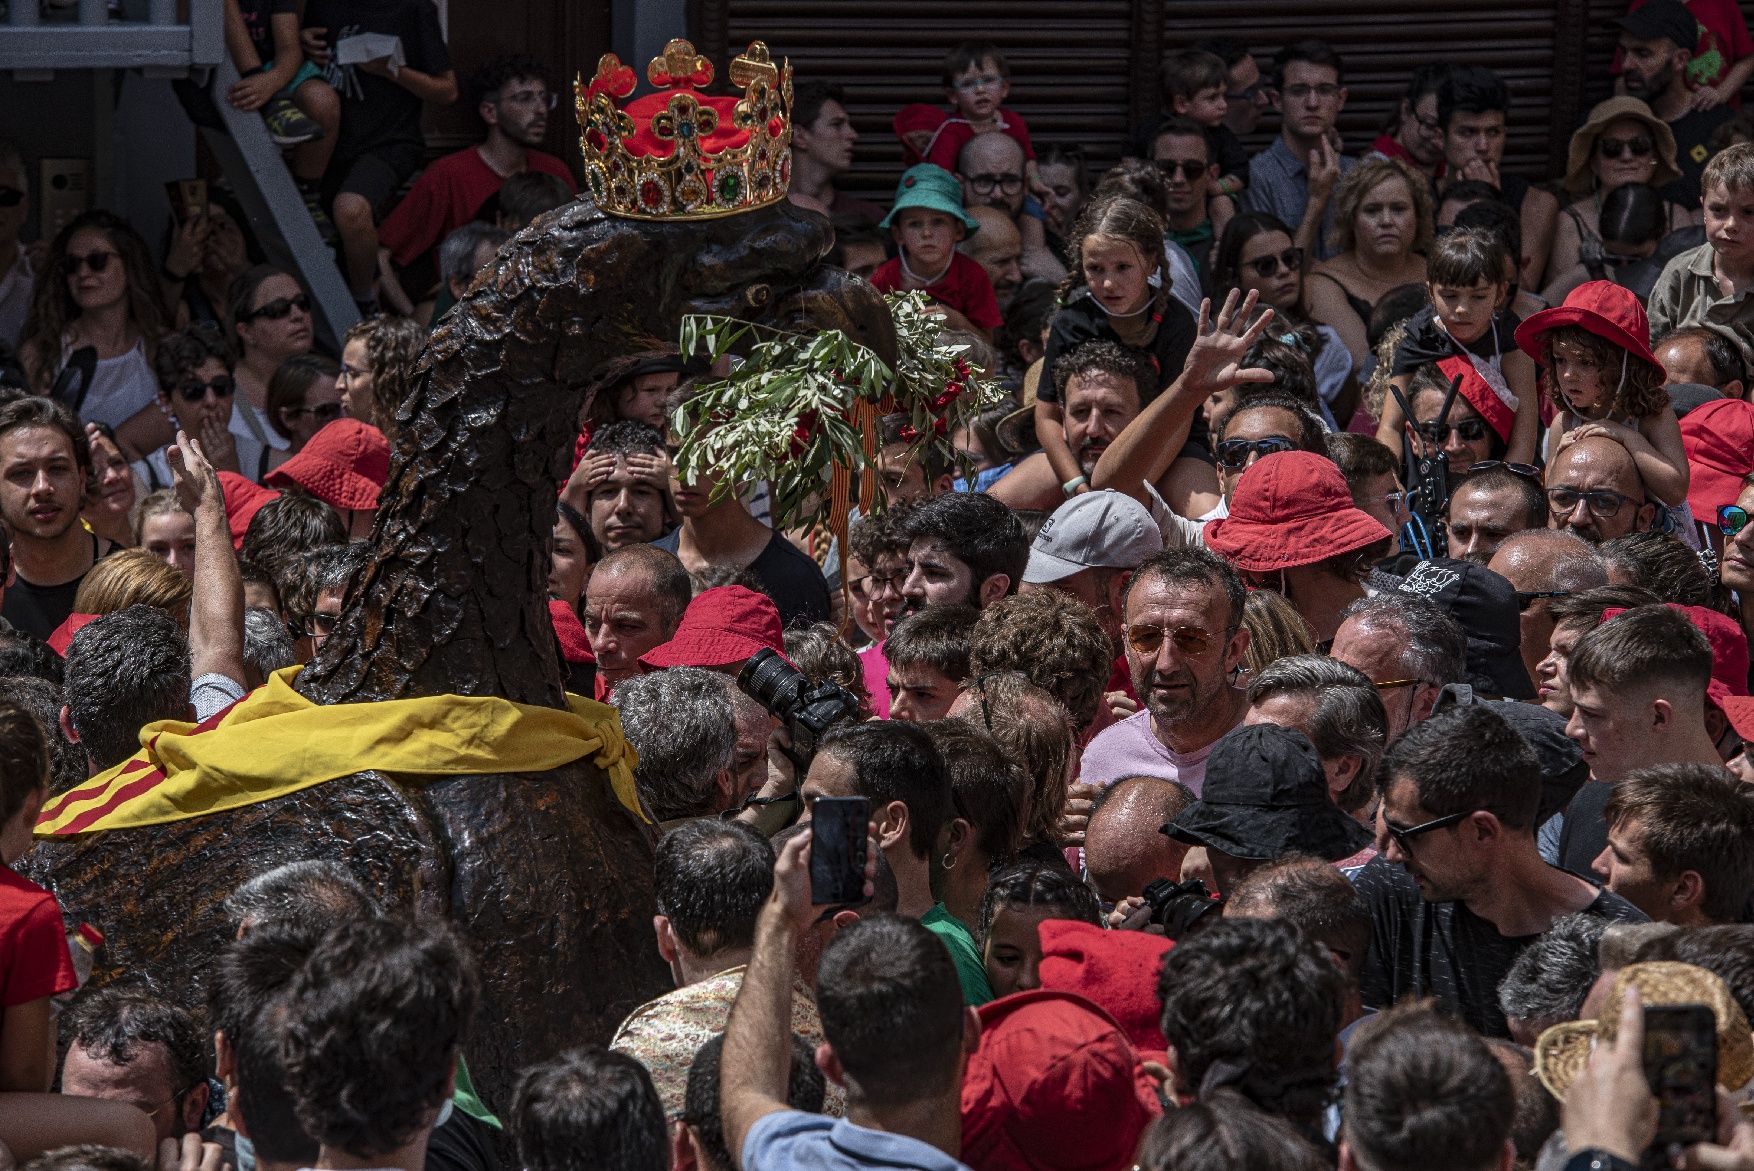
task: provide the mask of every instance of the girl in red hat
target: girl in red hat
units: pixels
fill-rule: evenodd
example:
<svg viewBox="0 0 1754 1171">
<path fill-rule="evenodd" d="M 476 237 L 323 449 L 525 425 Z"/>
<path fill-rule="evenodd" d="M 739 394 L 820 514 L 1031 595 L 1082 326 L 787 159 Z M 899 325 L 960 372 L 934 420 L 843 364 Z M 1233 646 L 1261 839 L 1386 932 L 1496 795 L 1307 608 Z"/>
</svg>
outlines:
<svg viewBox="0 0 1754 1171">
<path fill-rule="evenodd" d="M 1666 373 L 1651 351 L 1649 325 L 1644 308 L 1632 292 L 1609 281 L 1592 281 L 1573 290 L 1562 305 L 1533 315 L 1515 331 L 1519 347 L 1548 370 L 1547 391 L 1557 412 L 1548 429 L 1547 448 L 1550 459 L 1574 441 L 1600 435 L 1620 443 L 1632 457 L 1649 494 L 1673 510 L 1684 504 L 1689 486 L 1689 470 L 1680 429 L 1664 385 Z"/>
</svg>

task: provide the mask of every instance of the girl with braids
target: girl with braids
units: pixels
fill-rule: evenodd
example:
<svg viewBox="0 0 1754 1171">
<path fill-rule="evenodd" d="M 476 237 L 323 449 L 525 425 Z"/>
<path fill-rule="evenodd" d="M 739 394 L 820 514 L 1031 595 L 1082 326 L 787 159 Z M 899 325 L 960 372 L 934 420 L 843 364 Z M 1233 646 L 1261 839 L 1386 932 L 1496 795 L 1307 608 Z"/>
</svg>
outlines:
<svg viewBox="0 0 1754 1171">
<path fill-rule="evenodd" d="M 1164 251 L 1165 227 L 1161 217 L 1142 203 L 1124 196 L 1095 200 L 1081 214 L 1072 235 L 1070 272 L 1061 288 L 1061 307 L 1052 318 L 1035 413 L 1037 437 L 1066 497 L 1089 490 L 1089 484 L 1066 440 L 1063 411 L 1054 375 L 1055 361 L 1090 340 L 1105 339 L 1144 353 L 1155 375 L 1152 385 L 1140 385 L 1141 409 L 1178 377 L 1196 334 L 1195 319 L 1171 294 Z M 1204 421 L 1196 415 L 1168 478 L 1169 504 L 1182 511 L 1196 493 L 1218 493 Z"/>
<path fill-rule="evenodd" d="M 994 871 L 980 905 L 980 938 L 987 977 L 995 998 L 1040 987 L 1038 969 L 1042 955 L 1038 926 L 1047 919 L 1068 919 L 1101 926 L 1101 908 L 1095 892 L 1068 869 L 1025 860 Z"/>
<path fill-rule="evenodd" d="M 1678 422 L 1669 405 L 1665 370 L 1651 352 L 1649 323 L 1644 309 L 1633 292 L 1607 281 L 1591 281 L 1571 291 L 1563 305 L 1534 314 L 1515 331 L 1515 341 L 1522 351 L 1548 369 L 1547 392 L 1557 413 L 1547 429 L 1547 453 L 1550 460 L 1575 440 L 1596 435 L 1616 440 L 1631 455 L 1649 494 L 1668 508 L 1678 521 L 1691 522 L 1691 513 L 1681 515 L 1690 482 L 1689 467 Z M 1692 523 L 1683 523 L 1678 532 L 1692 533 Z"/>
<path fill-rule="evenodd" d="M 166 329 L 167 315 L 160 301 L 160 287 L 145 241 L 123 219 L 107 211 L 95 210 L 74 218 L 54 237 L 43 279 L 39 280 L 19 351 L 32 389 L 47 395 L 73 354 L 82 349 L 95 350 L 96 364 L 89 381 L 70 388 L 68 405 L 84 420 L 118 427 L 137 412 L 156 403 L 159 389 L 152 363 L 157 342 Z"/>
</svg>

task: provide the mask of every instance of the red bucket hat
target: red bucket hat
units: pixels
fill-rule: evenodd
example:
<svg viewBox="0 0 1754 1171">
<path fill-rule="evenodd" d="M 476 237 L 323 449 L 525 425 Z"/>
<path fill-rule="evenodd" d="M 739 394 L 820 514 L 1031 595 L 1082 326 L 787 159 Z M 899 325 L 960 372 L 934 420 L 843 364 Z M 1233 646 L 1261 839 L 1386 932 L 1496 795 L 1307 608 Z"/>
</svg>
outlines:
<svg viewBox="0 0 1754 1171">
<path fill-rule="evenodd" d="M 1501 441 L 1508 443 L 1515 417 L 1515 410 L 1498 395 L 1469 359 L 1457 356 L 1440 360 L 1437 364 L 1447 383 L 1461 377 L 1458 394 L 1475 410 L 1497 435 Z"/>
<path fill-rule="evenodd" d="M 389 470 L 389 446 L 383 433 L 372 425 L 353 419 L 341 418 L 327 424 L 313 435 L 303 449 L 265 477 L 267 483 L 276 487 L 299 487 L 341 511 L 359 511 L 375 509 Z"/>
<path fill-rule="evenodd" d="M 1114 1019 L 1136 1049 L 1148 1057 L 1168 1050 L 1161 1028 L 1161 1004 L 1156 991 L 1164 957 L 1174 944 L 1165 937 L 1138 931 L 1113 931 L 1075 920 L 1047 919 L 1038 926 L 1042 955 L 1037 974 L 1043 989 L 1072 993 L 1094 1002 Z"/>
<path fill-rule="evenodd" d="M 1702 606 L 1685 606 L 1674 603 L 1664 603 L 1670 608 L 1680 613 L 1707 638 L 1712 654 L 1712 676 L 1707 689 L 1707 700 L 1728 713 L 1725 699 L 1748 695 L 1748 679 L 1750 668 L 1750 653 L 1747 638 L 1739 623 L 1722 613 Z M 1603 610 L 1603 623 L 1626 612 L 1625 608 L 1614 607 Z"/>
<path fill-rule="evenodd" d="M 1238 568 L 1250 572 L 1269 572 L 1313 564 L 1385 539 L 1392 535 L 1380 522 L 1356 507 L 1339 468 L 1326 457 L 1299 450 L 1265 456 L 1244 472 L 1234 491 L 1228 516 L 1208 523 L 1204 533 L 1205 545 Z"/>
<path fill-rule="evenodd" d="M 711 588 L 696 596 L 687 607 L 672 639 L 654 648 L 638 660 L 642 666 L 653 670 L 679 666 L 708 668 L 738 665 L 765 647 L 783 655 L 783 628 L 777 608 L 769 596 L 735 585 Z"/>
<path fill-rule="evenodd" d="M 273 489 L 264 487 L 235 472 L 219 471 L 217 475 L 222 488 L 229 530 L 235 548 L 240 548 L 249 525 L 255 514 L 267 503 L 278 498 L 281 493 Z"/>
<path fill-rule="evenodd" d="M 1740 493 L 1743 479 L 1754 470 L 1754 403 L 1735 399 L 1721 399 L 1708 402 L 1691 411 L 1681 420 L 1680 428 L 1691 475 L 1687 499 L 1695 518 L 1708 523 L 1714 520 L 1720 506 L 1734 503 Z"/>
<path fill-rule="evenodd" d="M 1537 312 L 1521 323 L 1515 331 L 1515 341 L 1522 350 L 1538 363 L 1544 363 L 1545 335 L 1555 328 L 1576 326 L 1605 339 L 1662 372 L 1663 368 L 1651 351 L 1649 322 L 1645 309 L 1632 292 L 1609 281 L 1591 281 L 1579 286 L 1568 295 L 1562 305 Z"/>
<path fill-rule="evenodd" d="M 961 1161 L 980 1171 L 1118 1171 L 1131 1165 L 1141 1133 L 1161 1111 L 1148 1076 L 1141 1070 L 1139 1055 L 1115 1022 L 1095 1004 L 1067 993 L 1038 988 L 990 1002 L 978 1010 L 983 1029 L 978 1049 L 969 1061 L 961 1092 L 962 1136 Z"/>
</svg>

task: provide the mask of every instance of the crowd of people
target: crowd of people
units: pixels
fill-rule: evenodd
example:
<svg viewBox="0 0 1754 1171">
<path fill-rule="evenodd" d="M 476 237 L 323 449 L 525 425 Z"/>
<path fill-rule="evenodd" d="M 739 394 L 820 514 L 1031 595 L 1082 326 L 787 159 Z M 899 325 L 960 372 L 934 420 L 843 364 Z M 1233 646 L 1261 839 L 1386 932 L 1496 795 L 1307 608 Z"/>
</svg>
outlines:
<svg viewBox="0 0 1754 1171">
<path fill-rule="evenodd" d="M 0 145 L 0 1169 L 85 1171 L 891 1168 L 1440 1171 L 1754 1165 L 1754 719 L 1749 643 L 1754 631 L 1754 127 L 1738 111 L 1754 43 L 1734 4 L 1638 0 L 1620 21 L 1615 90 L 1573 134 L 1563 177 L 1502 171 L 1509 90 L 1490 69 L 1423 65 L 1368 151 L 1340 142 L 1347 62 L 1321 40 L 1177 47 L 1161 70 L 1167 118 L 1099 178 L 1076 143 L 1036 141 L 1013 108 L 1003 51 L 965 43 L 945 57 L 941 104 L 906 105 L 892 123 L 908 164 L 887 207 L 844 191 L 860 139 L 831 80 L 801 75 L 794 90 L 790 200 L 834 225 L 834 262 L 886 291 L 923 292 L 973 365 L 1011 396 L 955 431 L 956 461 L 920 448 L 905 417 L 884 418 L 871 467 L 882 500 L 839 535 L 777 515 L 769 487 L 678 472 L 678 409 L 708 372 L 682 352 L 645 361 L 590 402 L 553 518 L 548 607 L 571 689 L 612 707 L 633 750 L 636 805 L 655 828 L 652 941 L 675 983 L 601 1040 L 531 1064 L 509 1091 L 478 1091 L 467 1072 L 477 961 L 444 923 L 413 920 L 326 852 L 254 876 L 217 908 L 232 940 L 207 971 L 108 972 L 101 937 L 22 873 L 45 802 L 134 758 L 159 721 L 209 721 L 325 647 L 365 566 L 403 402 L 424 340 L 510 235 L 576 192 L 566 163 L 537 149 L 557 99 L 538 61 L 502 57 L 469 79 L 485 137 L 421 169 L 420 110 L 459 91 L 432 5 L 226 0 L 237 107 L 262 110 L 367 317 L 324 353 L 297 277 L 269 266 L 222 188 L 154 248 L 125 219 L 98 209 L 29 244 L 26 160 Z M 861 898 L 813 903 L 814 808 L 854 797 L 870 812 Z M 1701 1084 L 1679 1088 L 1649 1054 L 1673 1043 L 1647 1007 L 1707 1008 Z M 397 38 L 396 56 L 359 62 L 358 35 Z M 1252 156 L 1243 139 L 1271 117 L 1279 134 Z"/>
</svg>

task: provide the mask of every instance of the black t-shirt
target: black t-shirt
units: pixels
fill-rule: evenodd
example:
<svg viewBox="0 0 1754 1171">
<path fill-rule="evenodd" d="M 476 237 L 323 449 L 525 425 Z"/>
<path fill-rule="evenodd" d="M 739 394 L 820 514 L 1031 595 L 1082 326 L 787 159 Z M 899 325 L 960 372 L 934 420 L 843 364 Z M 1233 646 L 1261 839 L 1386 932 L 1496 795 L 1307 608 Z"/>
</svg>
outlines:
<svg viewBox="0 0 1754 1171">
<path fill-rule="evenodd" d="M 450 71 L 451 60 L 432 0 L 307 0 L 303 27 L 325 27 L 327 45 L 333 53 L 338 42 L 354 35 L 375 34 L 399 37 L 407 66 L 432 76 Z M 369 73 L 355 65 L 330 64 L 326 75 L 342 97 L 341 125 L 337 145 L 337 157 L 349 160 L 391 144 L 424 145 L 421 129 L 422 101 L 391 77 Z"/>
<path fill-rule="evenodd" d="M 84 574 L 77 578 L 61 585 L 37 586 L 18 575 L 5 590 L 3 603 L 0 607 L 0 616 L 19 630 L 44 641 L 73 613 L 75 597 Z"/>
<path fill-rule="evenodd" d="M 1125 345 L 1109 323 L 1107 315 L 1086 288 L 1080 288 L 1073 294 L 1069 304 L 1055 312 L 1052 318 L 1038 394 L 1042 401 L 1058 403 L 1060 399 L 1054 377 L 1054 365 L 1059 356 L 1070 352 L 1087 341 L 1101 339 Z M 1196 339 L 1197 325 L 1191 313 L 1178 301 L 1172 297 L 1167 299 L 1161 320 L 1150 343 L 1142 349 L 1157 372 L 1156 386 L 1141 387 L 1141 408 L 1152 401 L 1180 375 L 1188 353 Z M 1196 434 L 1204 434 L 1203 416 L 1197 411 L 1194 418 Z"/>
<path fill-rule="evenodd" d="M 776 531 L 762 552 L 747 568 L 747 572 L 759 582 L 778 609 L 782 625 L 788 627 L 796 621 L 813 622 L 830 620 L 830 600 L 826 581 L 820 568 Z M 681 531 L 680 527 L 651 544 L 674 553 L 678 552 Z"/>
<path fill-rule="evenodd" d="M 1206 134 L 1213 161 L 1219 166 L 1219 176 L 1235 176 L 1246 182 L 1250 155 L 1239 136 L 1226 125 L 1207 128 Z"/>
<path fill-rule="evenodd" d="M 1606 803 L 1612 795 L 1613 784 L 1592 781 L 1583 784 L 1564 810 L 1565 820 L 1561 831 L 1559 864 L 1565 869 L 1588 878 L 1593 877 L 1592 864 L 1607 846 L 1607 829 L 1604 815 Z"/>
<path fill-rule="evenodd" d="M 297 16 L 299 8 L 298 0 L 237 0 L 238 7 L 245 30 L 261 62 L 265 65 L 274 58 L 275 52 L 271 24 L 273 16 L 287 14 Z"/>
<path fill-rule="evenodd" d="M 1493 327 L 1471 343 L 1463 347 L 1439 324 L 1434 307 L 1427 305 L 1407 320 L 1403 337 L 1396 349 L 1391 366 L 1391 374 L 1398 375 L 1411 372 L 1421 366 L 1470 352 L 1486 361 L 1517 349 L 1513 335 L 1521 319 L 1508 309 L 1500 310 L 1493 318 Z"/>
<path fill-rule="evenodd" d="M 1682 177 L 1661 188 L 1666 199 L 1690 209 L 1698 208 L 1702 194 L 1700 182 L 1703 170 L 1710 156 L 1707 144 L 1712 135 L 1721 125 L 1735 117 L 1735 111 L 1727 104 L 1708 110 L 1694 110 L 1669 123 L 1676 142 L 1676 161 Z"/>
<path fill-rule="evenodd" d="M 495 1131 L 485 1123 L 457 1109 L 443 1124 L 433 1129 L 428 1141 L 424 1171 L 496 1171 L 499 1163 L 494 1151 Z"/>
<path fill-rule="evenodd" d="M 1416 883 L 1403 867 L 1379 856 L 1365 866 L 1353 881 L 1372 919 L 1372 940 L 1361 980 L 1361 997 L 1365 1007 L 1383 1009 L 1405 997 L 1432 997 L 1484 1036 L 1509 1037 L 1508 1023 L 1498 1005 L 1498 986 L 1521 951 L 1539 936 L 1507 937 L 1461 902 L 1428 902 L 1422 898 Z M 1615 921 L 1643 922 L 1647 916 L 1619 897 L 1603 889 L 1585 912 Z"/>
</svg>

